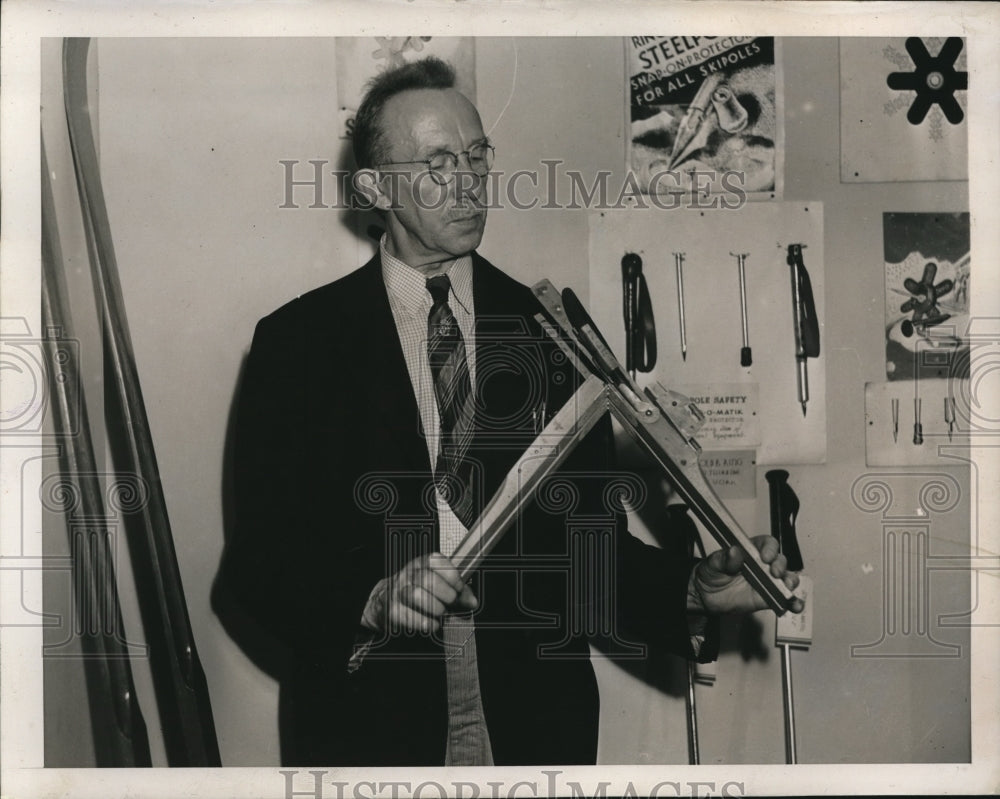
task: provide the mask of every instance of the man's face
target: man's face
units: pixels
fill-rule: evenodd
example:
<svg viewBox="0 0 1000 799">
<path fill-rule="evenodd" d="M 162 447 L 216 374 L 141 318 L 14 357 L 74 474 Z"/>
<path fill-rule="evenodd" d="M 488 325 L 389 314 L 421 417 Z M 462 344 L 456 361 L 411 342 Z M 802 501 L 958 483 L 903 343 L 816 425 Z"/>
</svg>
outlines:
<svg viewBox="0 0 1000 799">
<path fill-rule="evenodd" d="M 389 207 L 386 215 L 389 252 L 411 266 L 429 274 L 439 271 L 446 262 L 468 253 L 479 245 L 484 231 L 486 212 L 484 204 L 485 177 L 473 176 L 465 157 L 461 155 L 456 173 L 446 185 L 441 185 L 431 178 L 423 164 L 401 164 L 382 167 L 378 185 Z M 469 100 L 456 90 L 421 89 L 406 91 L 389 99 L 381 113 L 381 129 L 386 149 L 384 157 L 387 162 L 423 161 L 446 150 L 457 155 L 486 140 L 478 113 Z"/>
</svg>

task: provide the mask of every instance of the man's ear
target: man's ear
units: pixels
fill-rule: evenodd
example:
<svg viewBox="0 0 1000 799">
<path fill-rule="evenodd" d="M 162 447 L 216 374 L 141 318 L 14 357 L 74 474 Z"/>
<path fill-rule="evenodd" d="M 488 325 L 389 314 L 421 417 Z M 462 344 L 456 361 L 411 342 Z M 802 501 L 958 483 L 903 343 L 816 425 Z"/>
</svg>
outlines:
<svg viewBox="0 0 1000 799">
<path fill-rule="evenodd" d="M 368 168 L 359 170 L 355 174 L 353 180 L 356 191 L 364 198 L 364 202 L 375 208 L 382 210 L 388 210 L 392 205 L 391 199 L 384 190 L 377 170 Z"/>
</svg>

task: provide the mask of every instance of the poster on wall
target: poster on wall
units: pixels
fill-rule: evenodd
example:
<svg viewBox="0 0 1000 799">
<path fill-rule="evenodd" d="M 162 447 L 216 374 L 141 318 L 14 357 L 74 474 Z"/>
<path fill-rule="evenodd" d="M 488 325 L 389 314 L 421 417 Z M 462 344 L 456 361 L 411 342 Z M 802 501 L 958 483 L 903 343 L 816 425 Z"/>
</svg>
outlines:
<svg viewBox="0 0 1000 799">
<path fill-rule="evenodd" d="M 882 182 L 967 179 L 968 123 L 966 97 L 968 86 L 965 39 L 957 37 L 930 37 L 886 38 L 841 38 L 840 43 L 841 98 L 841 182 Z"/>
<path fill-rule="evenodd" d="M 404 37 L 339 37 L 335 40 L 339 118 L 339 136 L 343 139 L 351 138 L 354 116 L 368 81 L 381 72 L 427 56 L 435 56 L 450 63 L 456 70 L 456 87 L 474 103 L 476 99 L 475 84 L 475 62 L 474 39 L 469 37 L 416 36 Z"/>
<path fill-rule="evenodd" d="M 969 375 L 969 353 L 970 241 L 969 213 L 884 213 L 883 219 L 885 290 L 886 372 L 889 380 L 920 378 L 966 379 Z"/>
<path fill-rule="evenodd" d="M 636 36 L 626 38 L 627 76 L 628 164 L 641 190 L 653 194 L 745 192 L 752 199 L 781 199 L 783 180 L 783 104 L 778 41 L 774 37 Z"/>
</svg>

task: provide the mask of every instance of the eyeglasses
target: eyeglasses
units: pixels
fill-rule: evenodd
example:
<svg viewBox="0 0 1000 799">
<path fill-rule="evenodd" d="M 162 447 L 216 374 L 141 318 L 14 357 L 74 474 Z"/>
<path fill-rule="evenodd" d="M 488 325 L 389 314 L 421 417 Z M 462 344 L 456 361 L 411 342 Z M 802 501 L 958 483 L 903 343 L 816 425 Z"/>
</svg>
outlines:
<svg viewBox="0 0 1000 799">
<path fill-rule="evenodd" d="M 481 143 L 457 154 L 447 151 L 437 153 L 429 159 L 393 162 L 382 162 L 378 167 L 394 165 L 417 164 L 424 164 L 434 181 L 441 185 L 446 185 L 452 180 L 458 167 L 461 156 L 466 156 L 471 170 L 479 176 L 485 176 L 490 170 L 494 162 L 495 150 L 493 146 L 487 143 Z"/>
</svg>

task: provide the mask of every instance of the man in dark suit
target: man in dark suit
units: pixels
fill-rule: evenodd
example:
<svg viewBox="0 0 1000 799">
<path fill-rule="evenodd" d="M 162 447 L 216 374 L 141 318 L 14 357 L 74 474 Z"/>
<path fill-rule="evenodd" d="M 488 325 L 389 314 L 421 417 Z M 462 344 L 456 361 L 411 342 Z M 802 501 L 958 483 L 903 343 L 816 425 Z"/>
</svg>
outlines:
<svg viewBox="0 0 1000 799">
<path fill-rule="evenodd" d="M 438 60 L 426 59 L 383 74 L 372 85 L 356 116 L 357 185 L 382 213 L 387 227 L 376 257 L 358 270 L 287 304 L 259 322 L 247 362 L 236 428 L 236 529 L 223 561 L 224 580 L 246 612 L 282 646 L 287 656 L 281 674 L 282 760 L 294 765 L 488 765 L 595 762 L 599 700 L 587 640 L 599 635 L 612 650 L 635 652 L 639 640 L 704 660 L 715 656 L 708 615 L 764 607 L 739 574 L 740 550 L 716 552 L 695 567 L 684 555 L 643 545 L 625 531 L 610 468 L 610 426 L 600 423 L 507 534 L 470 583 L 464 583 L 448 556 L 537 431 L 539 416 L 558 411 L 579 381 L 536 325 L 533 294 L 475 253 L 485 227 L 484 184 L 494 155 L 474 106 L 455 89 L 452 69 Z M 796 586 L 770 536 L 757 543 L 773 574 Z"/>
</svg>

